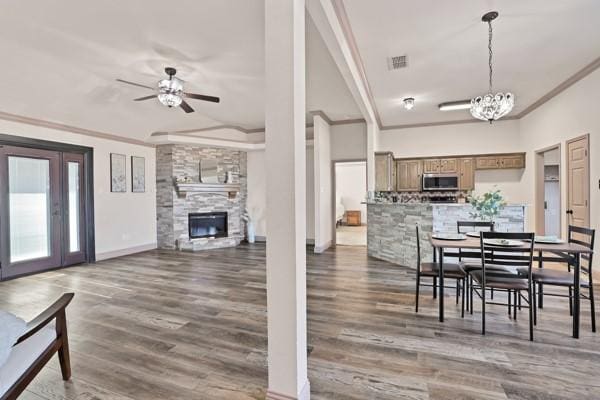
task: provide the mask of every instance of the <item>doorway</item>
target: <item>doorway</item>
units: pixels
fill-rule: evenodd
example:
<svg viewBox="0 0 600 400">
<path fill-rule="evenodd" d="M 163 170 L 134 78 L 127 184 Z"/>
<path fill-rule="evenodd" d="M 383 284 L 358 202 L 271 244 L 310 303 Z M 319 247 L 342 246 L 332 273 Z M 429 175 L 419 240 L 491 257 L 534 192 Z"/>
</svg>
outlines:
<svg viewBox="0 0 600 400">
<path fill-rule="evenodd" d="M 561 173 L 561 145 L 556 145 L 536 152 L 536 207 L 537 233 L 541 235 L 552 236 L 559 238 L 561 235 L 561 183 L 560 179 Z"/>
<path fill-rule="evenodd" d="M 583 227 L 590 227 L 590 206 L 589 202 L 590 188 L 589 134 L 587 134 L 567 141 L 567 218 L 568 224 Z"/>
<path fill-rule="evenodd" d="M 367 190 L 367 166 L 364 160 L 355 161 L 335 162 L 334 166 L 335 198 L 335 245 L 354 246 L 366 246 L 367 242 L 367 210 L 365 202 Z"/>
<path fill-rule="evenodd" d="M 90 261 L 93 237 L 89 235 L 91 204 L 91 192 L 85 189 L 91 184 L 86 158 L 91 160 L 91 148 L 88 158 L 85 152 L 74 152 L 60 151 L 58 144 L 43 146 L 49 142 L 20 139 L 13 143 L 0 136 L 0 278 L 3 280 L 65 266 Z M 73 148 L 82 149 L 77 146 L 64 145 L 64 149 Z M 24 146 L 14 145 L 23 142 Z"/>
</svg>

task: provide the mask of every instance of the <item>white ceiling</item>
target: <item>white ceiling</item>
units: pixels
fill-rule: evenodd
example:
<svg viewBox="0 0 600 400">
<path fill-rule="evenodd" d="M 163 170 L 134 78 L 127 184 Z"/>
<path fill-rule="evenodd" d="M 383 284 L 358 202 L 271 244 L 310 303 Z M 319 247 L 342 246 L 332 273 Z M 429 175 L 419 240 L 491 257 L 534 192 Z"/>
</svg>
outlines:
<svg viewBox="0 0 600 400">
<path fill-rule="evenodd" d="M 494 86 L 496 91 L 512 91 L 516 97 L 516 106 L 511 115 L 516 115 L 565 80 L 600 56 L 600 0 L 488 0 L 484 1 L 462 0 L 442 1 L 436 0 L 403 1 L 395 0 L 343 0 L 378 111 L 385 126 L 470 119 L 469 111 L 440 112 L 437 107 L 438 103 L 472 98 L 487 91 L 488 34 L 487 25 L 481 22 L 481 15 L 494 9 L 501 14 L 494 24 Z M 409 67 L 402 70 L 389 71 L 387 64 L 387 57 L 408 54 Z M 415 107 L 409 112 L 400 107 L 404 97 L 415 97 Z"/>
<path fill-rule="evenodd" d="M 148 138 L 152 132 L 197 129 L 224 124 L 239 125 L 246 128 L 264 127 L 264 0 L 183 0 L 173 3 L 155 0 L 101 1 L 91 3 L 78 0 L 57 0 L 47 1 L 21 0 L 2 2 L 0 17 L 0 52 L 3 56 L 0 65 L 0 111 L 143 140 Z M 360 113 L 314 25 L 307 18 L 307 111 L 322 110 L 333 119 L 360 118 Z M 178 68 L 177 76 L 186 81 L 186 91 L 221 97 L 220 104 L 189 100 L 196 113 L 186 114 L 180 109 L 168 109 L 154 100 L 137 103 L 131 100 L 152 93 L 148 90 L 115 82 L 119 78 L 151 86 L 163 77 L 165 65 Z"/>
</svg>

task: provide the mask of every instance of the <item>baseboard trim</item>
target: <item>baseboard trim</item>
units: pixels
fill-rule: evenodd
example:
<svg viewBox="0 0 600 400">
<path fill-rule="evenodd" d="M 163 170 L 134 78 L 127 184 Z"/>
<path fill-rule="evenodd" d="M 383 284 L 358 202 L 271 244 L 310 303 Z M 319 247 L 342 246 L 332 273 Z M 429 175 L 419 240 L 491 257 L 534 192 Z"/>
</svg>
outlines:
<svg viewBox="0 0 600 400">
<path fill-rule="evenodd" d="M 332 240 L 327 241 L 324 245 L 320 246 L 315 245 L 314 249 L 314 253 L 318 253 L 318 254 L 322 253 L 326 250 L 332 246 Z"/>
<path fill-rule="evenodd" d="M 310 382 L 307 380 L 303 388 L 297 397 L 289 396 L 284 394 L 278 393 L 269 389 L 267 391 L 266 396 L 266 400 L 310 400 Z"/>
<path fill-rule="evenodd" d="M 255 242 L 267 242 L 267 237 L 265 236 L 255 236 Z M 314 239 L 307 239 L 306 242 L 307 245 L 314 245 Z"/>
<path fill-rule="evenodd" d="M 100 253 L 96 253 L 96 260 L 99 261 L 123 256 L 137 253 L 155 249 L 157 248 L 157 242 L 121 249 L 105 252 Z"/>
</svg>

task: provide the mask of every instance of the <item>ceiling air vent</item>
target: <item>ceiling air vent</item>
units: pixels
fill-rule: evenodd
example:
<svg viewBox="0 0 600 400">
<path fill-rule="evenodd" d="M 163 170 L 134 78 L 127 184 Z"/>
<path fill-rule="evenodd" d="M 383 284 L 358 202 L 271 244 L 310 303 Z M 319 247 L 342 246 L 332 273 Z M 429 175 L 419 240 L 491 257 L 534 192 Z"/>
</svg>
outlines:
<svg viewBox="0 0 600 400">
<path fill-rule="evenodd" d="M 388 66 L 389 70 L 393 70 L 400 69 L 407 67 L 407 58 L 406 54 L 401 56 L 397 56 L 389 57 L 388 60 Z"/>
</svg>

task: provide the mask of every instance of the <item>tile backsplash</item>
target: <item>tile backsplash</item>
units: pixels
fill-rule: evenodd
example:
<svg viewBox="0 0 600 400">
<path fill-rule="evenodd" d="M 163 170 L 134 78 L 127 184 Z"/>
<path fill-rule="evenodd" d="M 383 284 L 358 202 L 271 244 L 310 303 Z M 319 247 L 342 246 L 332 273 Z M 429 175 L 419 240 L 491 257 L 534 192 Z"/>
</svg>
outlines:
<svg viewBox="0 0 600 400">
<path fill-rule="evenodd" d="M 466 199 L 470 194 L 470 191 L 445 191 L 425 192 L 415 191 L 413 192 L 375 192 L 374 197 L 374 201 L 384 203 L 393 202 L 393 198 L 397 196 L 397 201 L 403 203 L 428 203 L 432 197 L 441 197 L 448 196 Z"/>
</svg>

